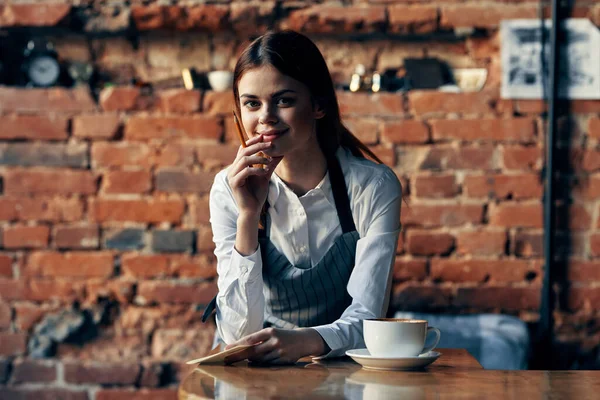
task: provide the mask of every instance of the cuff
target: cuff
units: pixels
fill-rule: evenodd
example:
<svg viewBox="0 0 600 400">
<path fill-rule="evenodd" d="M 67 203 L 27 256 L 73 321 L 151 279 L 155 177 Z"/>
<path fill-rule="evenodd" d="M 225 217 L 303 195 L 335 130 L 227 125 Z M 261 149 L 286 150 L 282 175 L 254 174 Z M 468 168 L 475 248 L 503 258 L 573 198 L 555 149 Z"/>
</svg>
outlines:
<svg viewBox="0 0 600 400">
<path fill-rule="evenodd" d="M 252 281 L 262 276 L 262 261 L 260 249 L 260 244 L 254 253 L 248 256 L 242 256 L 234 247 L 232 254 L 230 266 L 232 271 L 237 271 L 237 275 L 244 281 Z"/>
<path fill-rule="evenodd" d="M 328 353 L 317 357 L 313 357 L 314 360 L 319 360 L 328 358 L 339 357 L 344 356 L 346 349 L 339 337 L 336 333 L 334 328 L 328 325 L 324 325 L 310 328 L 316 330 L 321 336 L 330 349 Z"/>
</svg>

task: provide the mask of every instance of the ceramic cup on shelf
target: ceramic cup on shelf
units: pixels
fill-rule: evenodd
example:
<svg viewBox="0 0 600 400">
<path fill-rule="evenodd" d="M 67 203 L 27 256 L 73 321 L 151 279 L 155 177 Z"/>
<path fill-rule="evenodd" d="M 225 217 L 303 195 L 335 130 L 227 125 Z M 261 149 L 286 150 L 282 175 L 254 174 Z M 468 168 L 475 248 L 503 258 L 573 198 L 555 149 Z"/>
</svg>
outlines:
<svg viewBox="0 0 600 400">
<path fill-rule="evenodd" d="M 210 85 L 213 90 L 219 92 L 223 92 L 228 90 L 232 88 L 233 82 L 233 73 L 229 71 L 223 70 L 219 70 L 215 71 L 212 71 L 207 74 L 208 81 Z"/>
<path fill-rule="evenodd" d="M 433 350 L 437 345 L 441 336 L 439 329 L 428 326 L 427 320 L 408 319 L 380 318 L 382 319 L 367 319 L 363 321 L 363 333 L 366 346 L 371 356 L 382 357 L 415 357 Z M 434 332 L 436 336 L 435 342 L 430 346 L 424 348 L 426 338 L 429 332 Z"/>
</svg>

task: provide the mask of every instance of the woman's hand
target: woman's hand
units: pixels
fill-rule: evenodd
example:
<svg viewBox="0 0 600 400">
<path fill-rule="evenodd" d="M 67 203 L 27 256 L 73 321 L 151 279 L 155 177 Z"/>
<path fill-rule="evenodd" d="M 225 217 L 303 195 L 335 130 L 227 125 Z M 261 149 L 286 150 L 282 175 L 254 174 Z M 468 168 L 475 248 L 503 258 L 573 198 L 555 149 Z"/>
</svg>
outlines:
<svg viewBox="0 0 600 400">
<path fill-rule="evenodd" d="M 225 347 L 227 349 L 237 345 L 258 344 L 240 353 L 225 358 L 227 363 L 232 363 L 243 360 L 247 358 L 251 361 L 260 363 L 283 364 L 288 364 L 297 362 L 300 358 L 311 355 L 318 356 L 324 352 L 325 346 L 325 342 L 316 330 L 308 328 L 290 330 L 273 328 L 266 328 L 245 337 Z"/>
<path fill-rule="evenodd" d="M 241 216 L 256 217 L 259 215 L 267 196 L 269 183 L 270 178 L 277 164 L 281 161 L 282 157 L 276 157 L 269 159 L 256 153 L 267 149 L 271 146 L 271 142 L 263 142 L 262 134 L 247 141 L 247 147 L 240 146 L 236 158 L 229 170 L 228 175 L 228 181 L 231 188 Z M 258 167 L 258 163 L 264 165 L 264 168 Z"/>
</svg>

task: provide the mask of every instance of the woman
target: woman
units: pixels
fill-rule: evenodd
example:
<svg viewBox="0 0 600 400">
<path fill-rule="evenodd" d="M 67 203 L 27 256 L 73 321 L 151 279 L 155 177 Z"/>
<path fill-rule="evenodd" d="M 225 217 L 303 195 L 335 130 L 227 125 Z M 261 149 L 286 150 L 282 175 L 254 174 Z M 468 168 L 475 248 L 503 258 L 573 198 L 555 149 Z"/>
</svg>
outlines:
<svg viewBox="0 0 600 400">
<path fill-rule="evenodd" d="M 250 137 L 245 148 L 241 146 L 232 165 L 217 175 L 210 194 L 210 217 L 216 248 L 219 293 L 216 297 L 217 338 L 230 346 L 241 344 L 258 344 L 242 355 L 232 356 L 231 361 L 248 357 L 253 362 L 292 363 L 307 355 L 327 357 L 342 356 L 348 349 L 365 347 L 362 335 L 362 319 L 385 316 L 391 286 L 391 278 L 400 225 L 401 185 L 391 169 L 366 159 L 363 153 L 378 161 L 377 157 L 342 125 L 333 83 L 324 59 L 316 46 L 306 36 L 290 31 L 265 34 L 252 42 L 239 58 L 234 73 L 235 108 L 244 129 Z"/>
</svg>

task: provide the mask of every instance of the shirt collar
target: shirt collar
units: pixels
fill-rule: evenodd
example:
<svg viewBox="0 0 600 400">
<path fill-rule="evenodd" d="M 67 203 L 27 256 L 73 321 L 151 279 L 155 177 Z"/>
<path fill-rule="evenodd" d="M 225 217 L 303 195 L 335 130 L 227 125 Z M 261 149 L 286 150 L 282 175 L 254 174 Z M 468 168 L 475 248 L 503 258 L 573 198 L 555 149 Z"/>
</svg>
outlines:
<svg viewBox="0 0 600 400">
<path fill-rule="evenodd" d="M 274 172 L 270 178 L 269 191 L 267 198 L 270 206 L 275 206 L 283 190 L 289 190 L 284 182 Z M 322 192 L 325 197 L 331 205 L 335 205 L 335 203 L 332 192 L 329 172 L 328 170 L 323 178 L 315 188 L 310 190 L 307 195 L 313 191 Z M 347 162 L 347 155 L 345 150 L 340 146 L 336 152 L 336 155 L 340 163 L 340 165 L 343 171 L 345 170 L 345 166 Z"/>
</svg>

